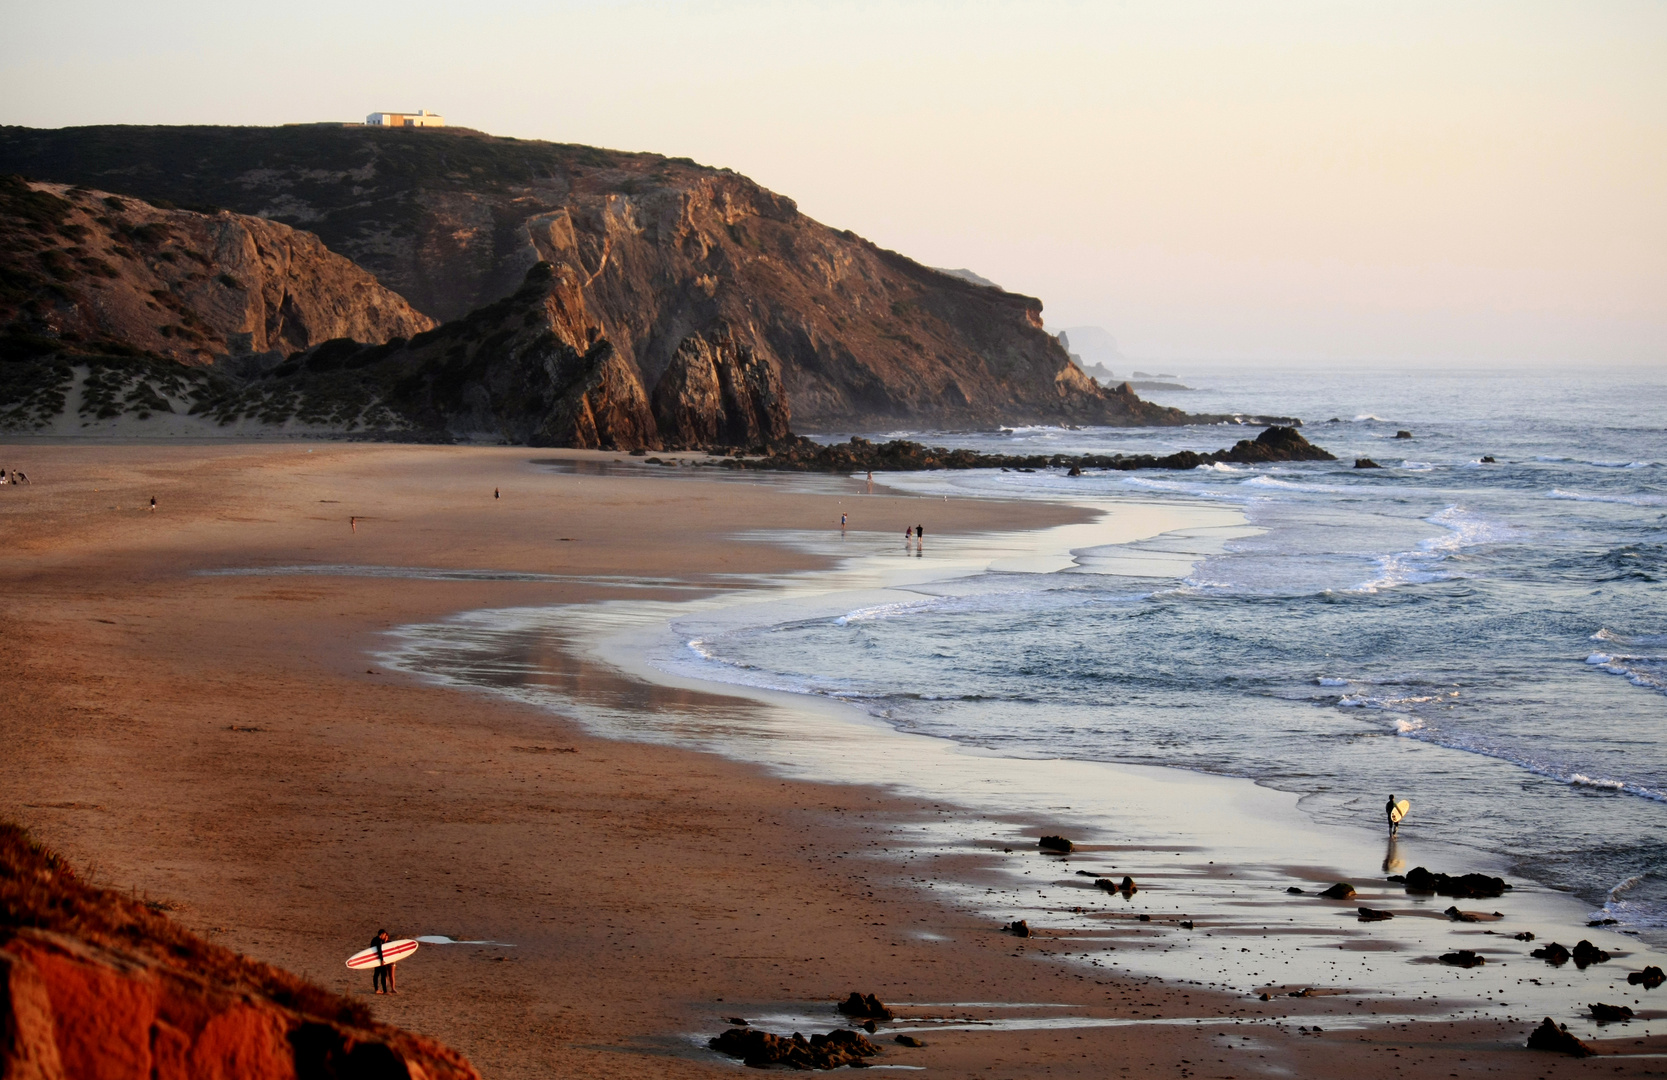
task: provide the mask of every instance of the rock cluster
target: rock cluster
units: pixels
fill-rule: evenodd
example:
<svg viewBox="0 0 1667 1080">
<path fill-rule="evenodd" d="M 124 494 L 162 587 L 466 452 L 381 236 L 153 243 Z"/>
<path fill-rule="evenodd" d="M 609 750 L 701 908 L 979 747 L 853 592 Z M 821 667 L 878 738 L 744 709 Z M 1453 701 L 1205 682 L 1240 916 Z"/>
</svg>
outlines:
<svg viewBox="0 0 1667 1080">
<path fill-rule="evenodd" d="M 750 1028 L 732 1028 L 709 1040 L 708 1045 L 718 1052 L 740 1059 L 749 1067 L 762 1068 L 778 1064 L 798 1069 L 833 1069 L 845 1066 L 863 1066 L 866 1058 L 878 1055 L 879 1051 L 863 1034 L 846 1029 L 836 1029 L 825 1034 L 812 1034 L 808 1039 L 796 1032 L 790 1038 Z"/>
<path fill-rule="evenodd" d="M 841 1014 L 859 1019 L 882 1021 L 889 1021 L 893 1019 L 893 1011 L 873 994 L 864 994 L 854 991 L 838 1005 L 838 1010 Z"/>
<path fill-rule="evenodd" d="M 1502 879 L 1477 873 L 1471 873 L 1456 877 L 1441 873 L 1433 873 L 1422 867 L 1417 867 L 1406 874 L 1403 880 L 1406 892 L 1417 894 L 1433 894 L 1465 899 L 1497 898 L 1512 887 Z"/>
<path fill-rule="evenodd" d="M 1204 455 L 1187 450 L 1169 455 L 1014 455 L 984 454 L 966 449 L 931 448 L 909 440 L 894 440 L 880 445 L 858 436 L 848 442 L 828 445 L 804 439 L 755 448 L 756 457 L 734 459 L 723 463 L 735 467 L 803 471 L 857 472 L 866 471 L 913 471 L 939 469 L 1001 468 L 1020 471 L 1052 468 L 1075 469 L 1075 476 L 1089 469 L 1128 471 L 1151 469 L 1186 470 L 1213 463 L 1257 464 L 1284 461 L 1335 461 L 1332 454 L 1308 442 L 1295 428 L 1275 425 L 1264 430 L 1254 439 L 1240 440 L 1231 448 Z"/>
<path fill-rule="evenodd" d="M 1601 1003 L 1591 1003 L 1589 1007 L 1591 1018 L 1598 1023 L 1603 1024 L 1630 1021 L 1634 1015 L 1633 1010 L 1628 1006 L 1620 1006 Z"/>
<path fill-rule="evenodd" d="M 1069 854 L 1075 849 L 1072 841 L 1061 836 L 1050 835 L 1041 837 L 1037 845 L 1041 850 Z"/>
<path fill-rule="evenodd" d="M 1651 965 L 1638 972 L 1628 973 L 1628 983 L 1632 985 L 1642 985 L 1645 989 L 1650 990 L 1660 987 L 1667 978 L 1660 967 Z"/>
<path fill-rule="evenodd" d="M 1485 958 L 1472 950 L 1462 949 L 1440 955 L 1439 959 L 1444 963 L 1455 966 L 1470 968 L 1486 964 Z"/>
</svg>

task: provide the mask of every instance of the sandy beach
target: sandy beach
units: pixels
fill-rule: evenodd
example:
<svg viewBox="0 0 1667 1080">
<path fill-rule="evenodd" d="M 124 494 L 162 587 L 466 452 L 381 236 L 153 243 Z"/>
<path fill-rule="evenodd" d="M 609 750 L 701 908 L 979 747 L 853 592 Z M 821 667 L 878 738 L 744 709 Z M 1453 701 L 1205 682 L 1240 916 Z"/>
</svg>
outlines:
<svg viewBox="0 0 1667 1080">
<path fill-rule="evenodd" d="M 734 1017 L 836 1027 L 833 1002 L 853 990 L 876 994 L 914 1021 L 880 1028 L 881 1066 L 919 1067 L 936 1076 L 1659 1075 L 1667 1037 L 1619 1027 L 1594 1040 L 1604 1055 L 1580 1062 L 1521 1049 L 1539 1015 L 1459 1014 L 1451 1001 L 1346 994 L 1262 999 L 1189 959 L 1193 979 L 1159 978 L 1157 962 L 1090 962 L 1081 942 L 1098 936 L 1131 949 L 1154 927 L 1116 918 L 1084 872 L 1140 861 L 1155 924 L 1192 914 L 1225 920 L 1227 876 L 1203 824 L 1229 811 L 1300 831 L 1294 800 L 1148 771 L 1123 775 L 1126 844 L 1094 846 L 1062 867 L 1011 839 L 1047 827 L 1015 800 L 959 798 L 994 767 L 974 756 L 843 728 L 822 784 L 811 764 L 737 760 L 668 743 L 609 738 L 526 700 L 445 686 L 385 666 L 392 631 L 483 609 L 687 604 L 832 571 L 841 513 L 854 542 L 895 545 L 905 524 L 926 525 L 920 573 L 994 535 L 1093 525 L 1098 515 L 1069 506 L 909 496 L 838 478 L 746 478 L 586 452 L 332 444 L 74 445 L 40 441 L 0 446 L 0 463 L 35 482 L 0 489 L 0 623 L 6 664 L 0 697 L 0 813 L 65 853 L 99 882 L 167 902 L 178 920 L 221 943 L 361 996 L 370 978 L 341 966 L 379 928 L 470 943 L 428 945 L 400 969 L 399 995 L 373 998 L 378 1017 L 447 1041 L 489 1077 L 709 1075 L 739 1066 L 703 1048 Z M 804 704 L 631 674 L 601 637 L 537 656 L 570 700 L 602 701 L 617 712 L 696 714 L 761 732 Z M 1315 838 L 1313 864 L 1278 867 L 1309 882 L 1388 855 L 1360 839 Z M 1004 770 L 1016 791 L 1074 784 L 1098 790 L 1108 773 Z M 1057 892 L 1047 903 L 1020 900 L 1015 879 L 1030 874 Z M 998 907 L 1039 926 L 1028 941 L 999 932 Z M 1522 908 L 1549 923 L 1563 909 L 1525 889 Z M 227 573 L 289 567 L 355 567 L 354 573 Z M 1394 980 L 1367 967 L 1353 984 L 1363 990 Z M 887 764 L 859 770 L 860 748 L 882 751 Z M 939 837 L 911 861 L 908 835 Z M 1257 882 L 1271 888 L 1272 840 Z M 926 1047 L 898 1046 L 895 1032 L 914 1032 Z M 1350 960 L 1375 957 L 1365 938 Z"/>
</svg>

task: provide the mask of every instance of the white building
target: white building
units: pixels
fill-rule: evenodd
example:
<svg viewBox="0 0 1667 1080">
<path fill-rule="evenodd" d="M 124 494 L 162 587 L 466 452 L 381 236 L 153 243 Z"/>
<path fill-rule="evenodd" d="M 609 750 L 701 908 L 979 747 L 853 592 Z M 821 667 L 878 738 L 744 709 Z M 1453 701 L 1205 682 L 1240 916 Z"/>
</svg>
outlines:
<svg viewBox="0 0 1667 1080">
<path fill-rule="evenodd" d="M 375 112 L 367 116 L 366 124 L 373 126 L 408 127 L 444 127 L 445 123 L 442 116 L 420 109 L 417 113 L 403 112 Z"/>
</svg>

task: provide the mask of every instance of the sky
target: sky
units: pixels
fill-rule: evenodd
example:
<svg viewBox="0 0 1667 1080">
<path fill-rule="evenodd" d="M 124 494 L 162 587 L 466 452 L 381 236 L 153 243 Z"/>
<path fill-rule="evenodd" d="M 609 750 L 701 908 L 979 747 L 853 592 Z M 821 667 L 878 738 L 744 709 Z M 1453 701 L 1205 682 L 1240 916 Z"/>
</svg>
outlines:
<svg viewBox="0 0 1667 1080">
<path fill-rule="evenodd" d="M 1556 364 L 1595 372 L 1616 365 L 1667 365 L 1667 2 L 1253 2 L 711 2 L 237 3 L 0 0 L 0 123 L 45 127 L 107 123 L 281 124 L 426 108 L 490 133 L 652 151 L 732 168 L 796 200 L 804 213 L 935 266 L 968 267 L 1010 289 L 1042 298 L 1049 326 L 1103 325 L 1130 358 L 1391 366 Z"/>
</svg>

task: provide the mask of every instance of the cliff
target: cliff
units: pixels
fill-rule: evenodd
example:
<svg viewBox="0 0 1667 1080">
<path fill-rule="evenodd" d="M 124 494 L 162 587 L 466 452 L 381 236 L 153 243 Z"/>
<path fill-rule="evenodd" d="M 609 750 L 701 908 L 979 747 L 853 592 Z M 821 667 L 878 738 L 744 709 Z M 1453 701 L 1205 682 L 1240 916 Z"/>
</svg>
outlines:
<svg viewBox="0 0 1667 1080">
<path fill-rule="evenodd" d="M 1040 301 L 935 270 L 801 215 L 793 202 L 735 173 L 662 156 L 493 137 L 464 129 L 402 130 L 317 125 L 278 128 L 102 127 L 50 130 L 0 128 L 0 169 L 67 183 L 114 187 L 154 201 L 223 207 L 308 229 L 429 315 L 453 321 L 509 295 L 534 263 L 549 262 L 571 280 L 598 335 L 612 347 L 612 381 L 656 388 L 674 366 L 689 398 L 722 399 L 690 350 L 692 338 L 714 344 L 756 369 L 777 371 L 796 426 L 811 431 L 911 424 L 935 427 L 1023 423 L 1172 424 L 1206 420 L 1103 389 L 1079 370 L 1042 326 Z M 673 418 L 659 417 L 697 441 L 714 427 L 752 427 L 757 418 Z"/>
<path fill-rule="evenodd" d="M 73 347 L 110 343 L 188 364 L 210 364 L 234 355 L 274 352 L 283 355 L 340 336 L 375 343 L 428 330 L 435 323 L 348 259 L 330 252 L 316 236 L 265 219 L 223 212 L 208 214 L 158 208 L 132 198 L 56 184 L 28 184 L 13 176 L 0 176 L 0 333 L 14 338 L 31 334 Z"/>
<path fill-rule="evenodd" d="M 431 1040 L 371 1020 L 365 1006 L 193 936 L 144 903 L 81 883 L 62 859 L 30 842 L 17 827 L 0 824 L 0 1074 L 11 1080 L 72 1080 L 83 1077 L 184 1080 L 208 1077 L 284 1080 L 306 1077 L 376 1080 L 480 1080 L 463 1056 Z"/>
<path fill-rule="evenodd" d="M 725 328 L 686 336 L 650 396 L 635 368 L 603 334 L 587 308 L 579 277 L 571 268 L 536 263 L 513 294 L 427 332 L 374 347 L 343 338 L 294 354 L 285 362 L 200 401 L 197 408 L 223 423 L 248 418 L 329 425 L 345 431 L 409 439 L 487 442 L 608 449 L 753 445 L 789 439 L 789 417 L 777 367 L 736 342 Z"/>
</svg>

